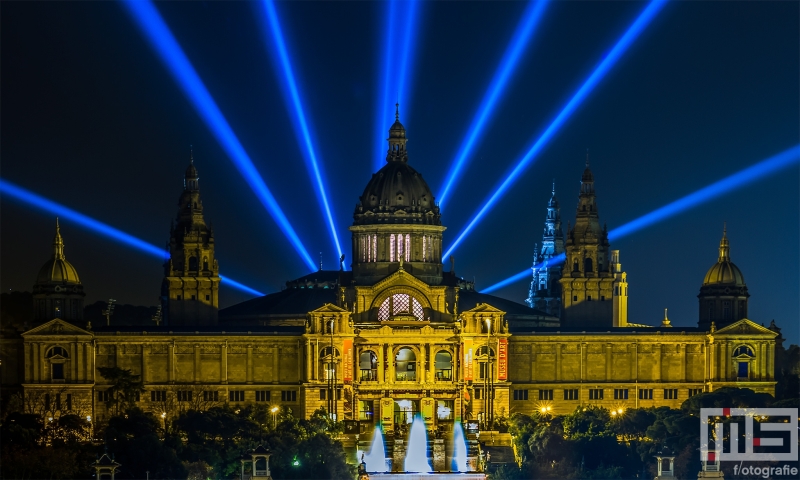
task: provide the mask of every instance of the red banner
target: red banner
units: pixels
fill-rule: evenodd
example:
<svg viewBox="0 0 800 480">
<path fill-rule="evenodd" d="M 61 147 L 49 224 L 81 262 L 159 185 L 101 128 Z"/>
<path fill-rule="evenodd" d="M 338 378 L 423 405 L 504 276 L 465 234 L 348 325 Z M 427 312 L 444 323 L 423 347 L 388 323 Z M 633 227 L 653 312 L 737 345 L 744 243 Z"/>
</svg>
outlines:
<svg viewBox="0 0 800 480">
<path fill-rule="evenodd" d="M 499 338 L 498 341 L 498 375 L 497 379 L 500 381 L 504 381 L 507 380 L 508 351 L 507 338 Z"/>
<path fill-rule="evenodd" d="M 346 383 L 352 381 L 353 377 L 353 339 L 344 339 L 343 342 L 343 347 L 342 352 L 343 358 L 342 362 L 343 370 L 343 379 Z"/>
<path fill-rule="evenodd" d="M 473 350 L 472 339 L 465 339 L 462 348 L 463 348 L 464 378 L 465 381 L 472 380 L 473 378 Z"/>
</svg>

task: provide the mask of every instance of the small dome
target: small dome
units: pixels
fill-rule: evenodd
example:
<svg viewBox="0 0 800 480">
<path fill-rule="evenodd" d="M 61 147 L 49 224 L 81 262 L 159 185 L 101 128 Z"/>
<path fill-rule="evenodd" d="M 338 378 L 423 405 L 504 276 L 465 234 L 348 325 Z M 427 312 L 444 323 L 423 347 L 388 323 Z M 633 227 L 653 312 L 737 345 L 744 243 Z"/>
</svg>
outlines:
<svg viewBox="0 0 800 480">
<path fill-rule="evenodd" d="M 724 228 L 723 237 L 720 243 L 718 262 L 711 267 L 706 274 L 704 280 L 703 285 L 720 285 L 745 286 L 745 281 L 741 271 L 730 259 L 730 250 L 728 240 L 726 234 L 726 230 Z"/>
<path fill-rule="evenodd" d="M 744 277 L 741 271 L 736 265 L 729 261 L 724 262 L 719 262 L 711 267 L 706 274 L 704 280 L 703 285 L 721 284 L 732 285 L 736 285 L 740 286 L 745 285 Z"/>
<path fill-rule="evenodd" d="M 59 284 L 66 284 L 77 285 L 81 284 L 79 277 L 76 270 L 71 263 L 66 260 L 64 254 L 64 244 L 63 239 L 60 233 L 60 227 L 57 219 L 56 232 L 53 243 L 53 257 L 42 266 L 37 277 L 36 285 Z"/>
<path fill-rule="evenodd" d="M 360 202 L 356 209 L 356 220 L 358 224 L 371 223 L 367 217 L 368 212 L 375 214 L 386 214 L 390 215 L 389 219 L 384 218 L 380 223 L 407 223 L 406 219 L 413 214 L 433 214 L 438 221 L 439 215 L 439 210 L 435 203 L 433 194 L 421 174 L 405 162 L 393 161 L 386 164 L 376 173 L 368 183 L 361 197 Z M 401 211 L 408 215 L 395 215 Z"/>
<path fill-rule="evenodd" d="M 71 263 L 64 259 L 56 258 L 52 258 L 42 266 L 37 277 L 36 283 L 40 285 L 43 284 L 82 284 L 76 270 Z"/>
</svg>

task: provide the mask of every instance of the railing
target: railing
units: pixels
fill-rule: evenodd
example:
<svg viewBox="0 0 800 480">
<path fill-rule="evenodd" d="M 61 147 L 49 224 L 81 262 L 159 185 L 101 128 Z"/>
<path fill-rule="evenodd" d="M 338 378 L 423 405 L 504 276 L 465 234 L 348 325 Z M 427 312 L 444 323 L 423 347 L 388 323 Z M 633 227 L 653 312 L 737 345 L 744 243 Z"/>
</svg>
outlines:
<svg viewBox="0 0 800 480">
<path fill-rule="evenodd" d="M 416 374 L 415 370 L 410 372 L 396 373 L 396 381 L 416 381 Z"/>
<path fill-rule="evenodd" d="M 436 370 L 435 375 L 436 381 L 452 381 L 452 370 L 450 369 L 438 369 L 440 370 Z"/>
<path fill-rule="evenodd" d="M 360 382 L 373 382 L 378 381 L 378 371 L 371 369 L 360 369 Z"/>
</svg>

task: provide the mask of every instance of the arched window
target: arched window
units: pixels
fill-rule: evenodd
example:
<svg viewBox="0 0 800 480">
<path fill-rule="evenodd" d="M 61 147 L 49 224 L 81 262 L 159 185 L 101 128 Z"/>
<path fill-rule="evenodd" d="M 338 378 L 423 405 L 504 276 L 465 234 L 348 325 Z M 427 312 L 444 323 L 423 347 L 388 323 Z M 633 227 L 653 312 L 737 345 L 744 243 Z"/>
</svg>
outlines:
<svg viewBox="0 0 800 480">
<path fill-rule="evenodd" d="M 593 271 L 593 265 L 592 260 L 591 258 L 587 258 L 585 259 L 584 260 L 584 271 L 585 273 L 589 273 Z"/>
<path fill-rule="evenodd" d="M 478 379 L 483 379 L 487 378 L 487 376 L 493 369 L 492 367 L 495 363 L 495 359 L 496 359 L 494 350 L 486 346 L 482 346 L 477 350 L 476 359 L 479 365 Z"/>
<path fill-rule="evenodd" d="M 371 382 L 378 381 L 377 356 L 374 352 L 368 350 L 361 353 L 359 357 L 360 380 L 363 382 Z"/>
<path fill-rule="evenodd" d="M 207 257 L 204 257 L 203 260 L 203 269 L 204 271 L 208 271 L 209 270 L 208 265 L 208 261 Z"/>
<path fill-rule="evenodd" d="M 413 350 L 407 347 L 400 348 L 395 356 L 396 372 L 396 381 L 416 381 L 416 375 L 417 365 L 416 356 Z"/>
<path fill-rule="evenodd" d="M 47 351 L 46 358 L 50 360 L 51 374 L 51 380 L 56 381 L 65 381 L 65 364 L 67 359 L 69 358 L 66 349 L 60 346 L 54 346 Z"/>
<path fill-rule="evenodd" d="M 735 363 L 737 363 L 737 380 L 741 381 L 745 381 L 749 380 L 750 363 L 756 358 L 750 346 L 742 345 L 735 348 L 732 356 Z"/>
<path fill-rule="evenodd" d="M 412 316 L 419 320 L 424 320 L 424 309 L 419 301 L 415 298 L 407 294 L 398 293 L 392 295 L 384 300 L 381 304 L 378 310 L 378 317 L 380 321 L 385 321 L 394 316 L 401 315 Z"/>
<path fill-rule="evenodd" d="M 579 264 L 577 260 L 576 259 L 573 265 L 573 272 L 579 272 Z"/>
<path fill-rule="evenodd" d="M 435 376 L 436 381 L 450 381 L 453 379 L 452 372 L 452 355 L 446 351 L 440 351 L 435 354 Z"/>
<path fill-rule="evenodd" d="M 319 361 L 320 373 L 320 378 L 324 380 L 336 379 L 337 364 L 341 358 L 339 351 L 334 347 L 328 346 L 321 349 Z"/>
<path fill-rule="evenodd" d="M 197 271 L 198 267 L 198 262 L 197 257 L 193 256 L 189 258 L 189 270 L 192 271 Z"/>
</svg>

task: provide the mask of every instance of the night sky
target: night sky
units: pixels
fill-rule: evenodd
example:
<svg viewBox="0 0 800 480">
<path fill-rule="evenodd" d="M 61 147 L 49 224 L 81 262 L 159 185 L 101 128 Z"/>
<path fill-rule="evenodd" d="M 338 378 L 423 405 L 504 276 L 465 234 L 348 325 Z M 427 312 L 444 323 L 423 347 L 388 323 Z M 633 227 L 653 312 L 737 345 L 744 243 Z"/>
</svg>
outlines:
<svg viewBox="0 0 800 480">
<path fill-rule="evenodd" d="M 308 274 L 308 269 L 256 198 L 124 8 L 113 2 L 3 2 L 0 44 L 0 154 L 3 178 L 159 246 L 166 242 L 193 144 L 207 222 L 213 223 L 221 273 L 264 292 L 278 291 L 286 280 Z M 668 3 L 508 193 L 454 253 L 457 273 L 485 288 L 530 266 L 535 243 L 540 241 L 551 181 L 555 180 L 564 224 L 573 219 L 586 148 L 590 151 L 601 219 L 612 229 L 800 142 L 800 5 L 796 2 L 687 2 Z M 715 262 L 725 220 L 733 259 L 743 272 L 750 291 L 749 318 L 766 325 L 774 318 L 790 342 L 798 343 L 800 172 L 796 165 L 613 243 L 629 276 L 630 322 L 658 324 L 666 307 L 674 326 L 696 326 L 698 314 L 697 295 L 706 270 Z M 338 269 L 338 260 L 284 102 L 279 77 L 254 7 L 242 2 L 171 2 L 156 5 L 316 262 L 321 251 L 324 269 Z M 373 171 L 386 4 L 369 2 L 281 2 L 277 6 L 345 252 L 349 253 L 353 209 Z M 442 215 L 447 247 L 644 6 L 642 2 L 563 2 L 549 5 Z M 436 196 L 525 7 L 523 2 L 434 2 L 420 6 L 408 105 L 401 105 L 401 119 L 408 131 L 410 164 L 423 174 Z M 163 271 L 160 260 L 95 234 L 74 223 L 62 221 L 66 258 L 77 268 L 90 302 L 112 297 L 122 304 L 157 305 Z M 50 257 L 55 217 L 3 195 L 2 202 L 1 284 L 3 291 L 31 289 L 40 266 Z M 495 293 L 522 303 L 529 279 Z M 224 307 L 250 298 L 244 293 L 224 287 L 220 300 Z"/>
</svg>

